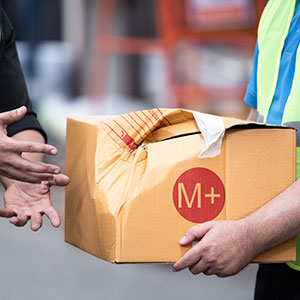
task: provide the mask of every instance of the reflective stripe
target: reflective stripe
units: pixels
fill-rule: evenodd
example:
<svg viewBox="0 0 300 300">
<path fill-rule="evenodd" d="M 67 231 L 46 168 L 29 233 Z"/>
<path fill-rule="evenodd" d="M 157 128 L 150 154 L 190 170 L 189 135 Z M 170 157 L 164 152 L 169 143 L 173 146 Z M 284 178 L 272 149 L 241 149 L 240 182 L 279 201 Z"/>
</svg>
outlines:
<svg viewBox="0 0 300 300">
<path fill-rule="evenodd" d="M 287 265 L 291 268 L 297 271 L 300 271 L 300 266 L 297 265 L 292 262 L 287 262 Z"/>
<path fill-rule="evenodd" d="M 300 122 L 287 122 L 283 124 L 285 126 L 294 128 L 298 131 L 296 131 L 297 143 L 297 147 L 300 147 Z"/>
<path fill-rule="evenodd" d="M 290 26 L 294 13 L 296 0 L 290 0 L 286 1 L 278 0 L 269 0 L 268 4 L 265 9 L 258 28 L 258 46 L 259 50 L 257 70 L 257 96 L 258 100 L 257 104 L 258 112 L 265 117 L 264 122 L 266 122 L 271 104 L 272 103 L 277 83 L 278 75 L 282 52 L 287 34 L 288 34 Z"/>
<path fill-rule="evenodd" d="M 257 120 L 256 121 L 260 123 L 263 123 L 264 121 L 264 116 L 262 116 L 262 115 L 258 113 L 257 118 Z"/>
<path fill-rule="evenodd" d="M 300 263 L 299 265 L 300 258 L 300 254 L 298 250 L 297 252 L 297 257 L 296 262 L 288 262 L 287 265 L 295 270 L 300 271 Z M 298 234 L 297 239 L 297 248 L 299 251 L 300 247 L 300 237 Z"/>
</svg>

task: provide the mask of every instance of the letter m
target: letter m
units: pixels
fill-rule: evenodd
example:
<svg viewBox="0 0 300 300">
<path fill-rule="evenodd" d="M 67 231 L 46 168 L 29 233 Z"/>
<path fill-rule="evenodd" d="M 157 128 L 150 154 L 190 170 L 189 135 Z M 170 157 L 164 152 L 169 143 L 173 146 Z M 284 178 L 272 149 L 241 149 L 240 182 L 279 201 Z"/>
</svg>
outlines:
<svg viewBox="0 0 300 300">
<path fill-rule="evenodd" d="M 197 207 L 200 208 L 201 208 L 201 183 L 196 183 L 196 184 L 194 188 L 191 200 L 189 200 L 184 184 L 185 183 L 178 183 L 178 208 L 182 208 L 182 196 L 183 196 L 186 202 L 187 207 L 190 208 L 192 207 L 195 199 L 197 193 Z"/>
</svg>

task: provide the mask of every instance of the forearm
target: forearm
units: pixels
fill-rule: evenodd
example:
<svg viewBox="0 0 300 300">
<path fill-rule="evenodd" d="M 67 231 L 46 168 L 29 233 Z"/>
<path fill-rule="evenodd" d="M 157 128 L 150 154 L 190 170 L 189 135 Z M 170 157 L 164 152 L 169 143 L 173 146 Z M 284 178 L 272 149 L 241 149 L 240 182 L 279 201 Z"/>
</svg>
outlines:
<svg viewBox="0 0 300 300">
<path fill-rule="evenodd" d="M 20 141 L 36 142 L 41 143 L 45 143 L 45 141 L 43 135 L 39 132 L 35 130 L 24 130 L 12 136 L 13 139 Z M 41 162 L 43 161 L 44 155 L 41 153 L 23 153 L 22 156 L 27 159 L 34 161 Z M 15 181 L 11 179 L 6 177 L 1 176 L 0 179 L 2 183 L 6 189 Z"/>
<path fill-rule="evenodd" d="M 265 205 L 241 221 L 245 224 L 250 242 L 253 246 L 253 250 L 256 255 L 285 241 L 295 236 L 300 233 L 300 180 L 298 180 L 276 197 Z"/>
</svg>

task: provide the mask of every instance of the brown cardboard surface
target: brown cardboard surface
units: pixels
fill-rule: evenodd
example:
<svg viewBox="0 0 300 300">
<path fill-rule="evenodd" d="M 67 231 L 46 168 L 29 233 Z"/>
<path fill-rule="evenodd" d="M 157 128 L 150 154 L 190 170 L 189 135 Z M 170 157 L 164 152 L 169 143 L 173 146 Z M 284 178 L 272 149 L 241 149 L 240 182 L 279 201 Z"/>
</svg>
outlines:
<svg viewBox="0 0 300 300">
<path fill-rule="evenodd" d="M 179 240 L 190 227 L 197 223 L 188 220 L 180 214 L 174 203 L 186 205 L 185 210 L 189 215 L 188 205 L 191 205 L 194 216 L 201 211 L 201 218 L 207 218 L 219 204 L 220 210 L 213 219 L 238 219 L 244 217 L 271 199 L 287 187 L 296 179 L 296 141 L 295 130 L 287 128 L 254 124 L 235 119 L 223 118 L 226 130 L 222 145 L 221 154 L 213 158 L 198 159 L 198 155 L 206 145 L 193 116 L 192 112 L 184 110 L 154 109 L 116 117 L 81 117 L 69 119 L 67 127 L 66 171 L 71 180 L 66 192 L 66 218 L 65 237 L 66 241 L 98 257 L 113 262 L 176 262 L 190 247 L 180 247 Z M 256 261 L 288 261 L 295 260 L 297 242 L 293 239 L 262 254 Z M 188 180 L 181 184 L 181 174 L 193 174 L 189 178 L 193 179 L 194 170 L 204 173 L 202 183 L 189 186 Z M 225 192 L 225 205 L 221 206 L 222 192 L 210 186 L 215 184 L 209 182 L 210 175 L 223 183 Z"/>
</svg>

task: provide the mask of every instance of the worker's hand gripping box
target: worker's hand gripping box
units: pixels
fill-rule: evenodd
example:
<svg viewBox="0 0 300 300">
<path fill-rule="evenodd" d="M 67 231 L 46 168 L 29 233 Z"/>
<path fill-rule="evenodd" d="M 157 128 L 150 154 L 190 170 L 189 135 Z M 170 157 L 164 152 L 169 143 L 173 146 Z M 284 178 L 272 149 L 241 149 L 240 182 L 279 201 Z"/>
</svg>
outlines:
<svg viewBox="0 0 300 300">
<path fill-rule="evenodd" d="M 289 128 L 268 126 L 177 109 L 154 109 L 106 119 L 102 117 L 83 117 L 68 119 L 67 130 L 67 174 L 72 178 L 66 192 L 66 218 L 65 237 L 66 241 L 98 257 L 113 262 L 175 262 L 189 249 L 179 245 L 179 241 L 188 228 L 196 224 L 212 220 L 227 219 L 234 220 L 245 217 L 271 199 L 295 181 L 296 174 L 296 137 L 295 130 Z M 256 261 L 286 261 L 295 260 L 297 242 L 293 239 L 261 255 Z"/>
</svg>

